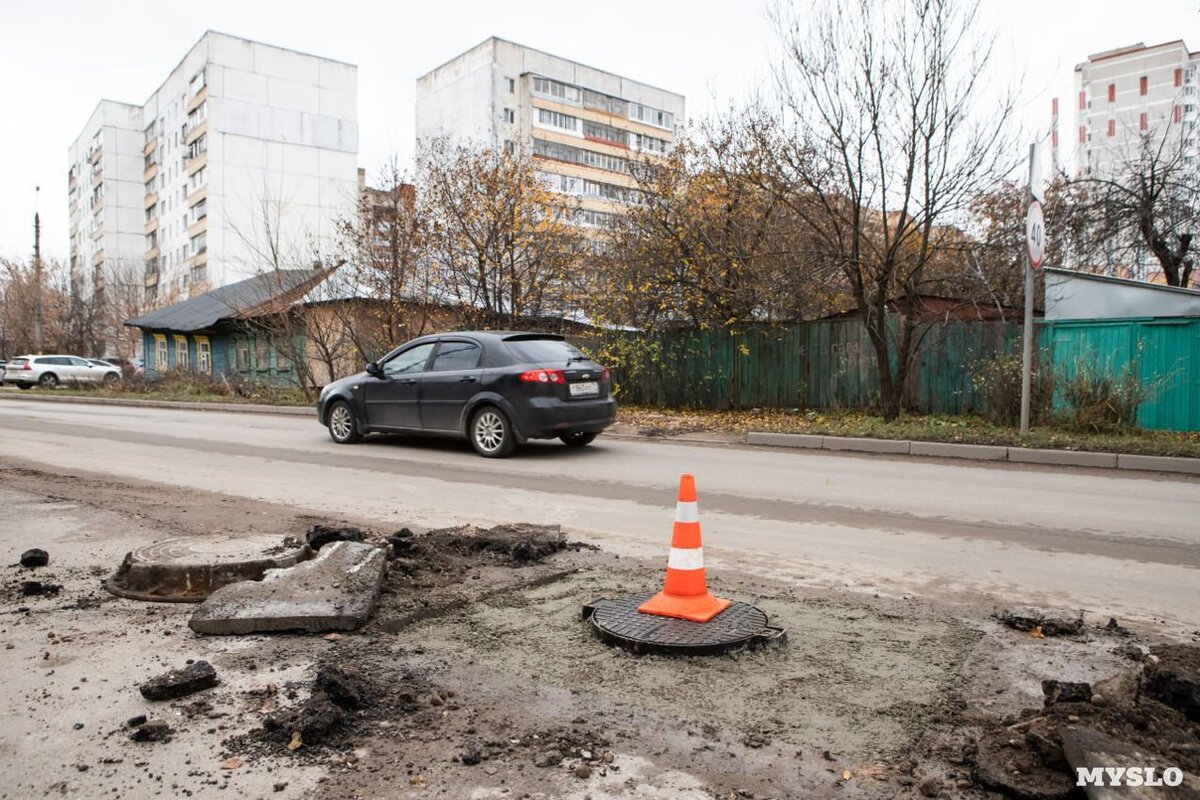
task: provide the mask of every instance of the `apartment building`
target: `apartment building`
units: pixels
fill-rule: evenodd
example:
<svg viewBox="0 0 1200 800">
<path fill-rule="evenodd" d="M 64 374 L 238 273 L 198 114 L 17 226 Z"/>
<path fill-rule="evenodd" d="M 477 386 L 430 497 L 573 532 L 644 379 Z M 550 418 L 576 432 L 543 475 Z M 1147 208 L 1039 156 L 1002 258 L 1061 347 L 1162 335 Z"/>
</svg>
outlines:
<svg viewBox="0 0 1200 800">
<path fill-rule="evenodd" d="M 338 219 L 354 214 L 358 198 L 357 69 L 354 65 L 210 31 L 206 32 L 141 106 L 102 100 L 71 149 L 71 262 L 74 280 L 85 291 L 104 286 L 119 269 L 124 276 L 134 263 L 142 287 L 145 306 L 149 309 L 235 282 L 273 268 L 307 266 L 313 251 L 331 247 Z"/>
<path fill-rule="evenodd" d="M 579 224 L 601 228 L 626 207 L 636 183 L 630 174 L 630 160 L 668 153 L 685 116 L 685 99 L 682 95 L 493 37 L 420 77 L 417 82 L 416 129 L 418 143 L 439 136 L 472 141 L 493 148 L 530 153 L 547 185 L 558 193 L 579 199 Z"/>
<path fill-rule="evenodd" d="M 1147 47 L 1142 43 L 1095 54 L 1075 67 L 1077 138 L 1075 162 L 1075 174 L 1103 176 L 1136 152 L 1145 135 L 1168 136 L 1177 141 L 1186 163 L 1196 166 L 1199 155 L 1197 129 L 1197 66 L 1200 62 L 1200 53 L 1190 52 L 1182 40 Z"/>
</svg>

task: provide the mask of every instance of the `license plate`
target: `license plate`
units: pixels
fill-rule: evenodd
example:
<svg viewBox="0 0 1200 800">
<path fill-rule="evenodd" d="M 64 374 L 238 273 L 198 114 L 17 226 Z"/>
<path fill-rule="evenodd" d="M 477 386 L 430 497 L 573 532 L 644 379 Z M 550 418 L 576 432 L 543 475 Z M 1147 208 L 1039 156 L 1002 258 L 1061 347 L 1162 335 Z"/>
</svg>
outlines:
<svg viewBox="0 0 1200 800">
<path fill-rule="evenodd" d="M 587 396 L 599 394 L 599 383 L 595 381 L 585 381 L 583 382 L 577 382 L 569 384 L 569 392 L 572 397 Z"/>
</svg>

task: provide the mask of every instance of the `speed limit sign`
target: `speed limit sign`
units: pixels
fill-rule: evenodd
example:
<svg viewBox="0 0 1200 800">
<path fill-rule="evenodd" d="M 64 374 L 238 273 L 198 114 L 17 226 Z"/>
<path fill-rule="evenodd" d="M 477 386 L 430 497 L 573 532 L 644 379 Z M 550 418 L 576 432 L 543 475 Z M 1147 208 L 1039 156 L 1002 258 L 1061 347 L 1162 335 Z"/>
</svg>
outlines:
<svg viewBox="0 0 1200 800">
<path fill-rule="evenodd" d="M 1045 245 L 1046 241 L 1045 226 L 1042 204 L 1034 199 L 1029 206 L 1026 223 L 1026 237 L 1028 254 L 1031 266 L 1036 269 L 1041 267 L 1045 256 Z"/>
</svg>

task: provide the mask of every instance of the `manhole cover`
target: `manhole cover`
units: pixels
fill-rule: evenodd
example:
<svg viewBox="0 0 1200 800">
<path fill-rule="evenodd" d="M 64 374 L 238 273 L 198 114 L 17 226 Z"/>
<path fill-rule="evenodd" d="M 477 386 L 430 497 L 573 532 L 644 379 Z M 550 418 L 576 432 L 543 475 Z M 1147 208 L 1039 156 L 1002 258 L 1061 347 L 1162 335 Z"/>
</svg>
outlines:
<svg viewBox="0 0 1200 800">
<path fill-rule="evenodd" d="M 165 602 L 200 602 L 218 588 L 237 581 L 260 580 L 267 569 L 291 567 L 309 557 L 309 548 L 293 539 L 285 541 L 276 535 L 228 535 L 177 538 L 144 546 L 128 553 L 116 573 L 104 583 L 113 594 L 134 599 Z"/>
<path fill-rule="evenodd" d="M 737 601 L 708 622 L 702 623 L 641 613 L 636 609 L 653 595 L 646 594 L 613 600 L 600 598 L 583 607 L 583 618 L 590 622 L 593 631 L 604 641 L 640 653 L 656 652 L 683 655 L 707 655 L 731 652 L 766 645 L 779 645 L 786 642 L 786 630 L 769 626 L 766 614 L 756 607 Z"/>
</svg>

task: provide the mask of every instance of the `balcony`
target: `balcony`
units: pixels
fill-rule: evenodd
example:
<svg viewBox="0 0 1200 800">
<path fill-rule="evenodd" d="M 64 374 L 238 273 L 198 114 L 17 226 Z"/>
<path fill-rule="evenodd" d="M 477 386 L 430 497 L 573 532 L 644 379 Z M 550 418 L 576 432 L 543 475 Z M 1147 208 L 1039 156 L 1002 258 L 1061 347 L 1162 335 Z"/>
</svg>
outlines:
<svg viewBox="0 0 1200 800">
<path fill-rule="evenodd" d="M 144 226 L 144 235 L 149 235 L 158 229 L 159 222 L 157 216 L 147 221 Z"/>
<path fill-rule="evenodd" d="M 186 130 L 184 144 L 189 145 L 202 135 L 207 132 L 208 127 L 206 118 L 189 124 Z"/>
<path fill-rule="evenodd" d="M 152 261 L 157 261 L 160 253 L 160 250 L 157 244 L 145 252 L 144 259 L 148 262 Z"/>
<path fill-rule="evenodd" d="M 185 113 L 190 113 L 202 104 L 208 98 L 208 88 L 206 84 L 194 95 L 188 100 L 185 109 Z"/>
<path fill-rule="evenodd" d="M 87 161 L 91 164 L 95 164 L 100 160 L 102 153 L 102 147 L 97 146 L 88 149 L 87 156 Z"/>
<path fill-rule="evenodd" d="M 202 168 L 207 165 L 207 152 L 205 151 L 189 159 L 185 163 L 185 174 L 190 177 Z"/>
<path fill-rule="evenodd" d="M 92 259 L 92 264 L 94 268 L 102 264 L 104 260 L 104 252 L 103 247 L 95 252 Z"/>
<path fill-rule="evenodd" d="M 199 202 L 207 198 L 207 186 L 201 186 L 185 197 L 185 204 L 190 208 Z"/>
<path fill-rule="evenodd" d="M 104 232 L 104 228 L 103 221 L 99 220 L 94 227 L 91 234 L 91 238 L 94 240 L 98 240 L 102 236 Z"/>
<path fill-rule="evenodd" d="M 143 151 L 143 155 L 148 156 L 157 150 L 158 146 L 158 138 L 155 137 L 146 142 Z"/>
<path fill-rule="evenodd" d="M 142 179 L 143 183 L 147 183 L 156 177 L 158 173 L 158 165 L 156 161 L 145 168 L 143 174 Z"/>
<path fill-rule="evenodd" d="M 155 205 L 158 201 L 158 196 L 157 192 L 148 192 L 144 198 L 144 208 L 149 208 Z"/>
<path fill-rule="evenodd" d="M 196 220 L 187 227 L 186 231 L 186 235 L 190 238 L 207 230 L 207 215 Z"/>
</svg>

